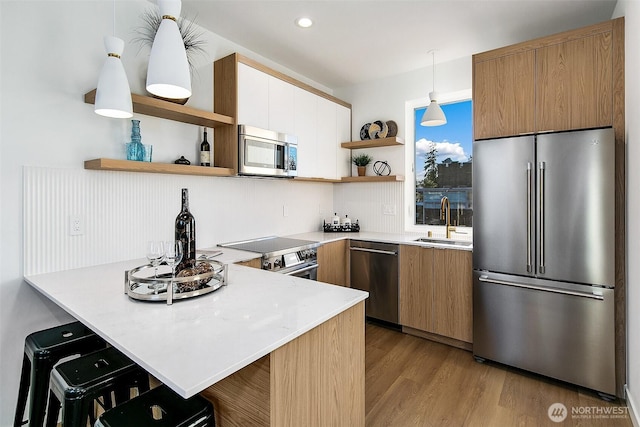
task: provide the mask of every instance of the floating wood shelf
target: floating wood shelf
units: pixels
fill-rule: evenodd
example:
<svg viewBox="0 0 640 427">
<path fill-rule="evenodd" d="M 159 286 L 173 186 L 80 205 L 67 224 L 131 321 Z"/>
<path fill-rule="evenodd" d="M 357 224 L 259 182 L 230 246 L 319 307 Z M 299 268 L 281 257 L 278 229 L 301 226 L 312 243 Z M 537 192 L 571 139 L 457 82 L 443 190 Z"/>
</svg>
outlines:
<svg viewBox="0 0 640 427">
<path fill-rule="evenodd" d="M 308 177 L 307 177 L 295 177 L 294 180 L 297 181 L 317 182 L 332 183 L 339 183 L 343 181 L 339 179 L 318 178 Z"/>
<path fill-rule="evenodd" d="M 343 177 L 340 182 L 396 182 L 400 182 L 404 181 L 404 175 L 390 175 L 388 176 L 359 176 Z"/>
<path fill-rule="evenodd" d="M 340 144 L 342 148 L 353 149 L 372 148 L 388 146 L 393 146 L 404 145 L 404 141 L 400 138 L 396 137 L 386 137 L 388 138 L 373 139 L 369 140 L 355 141 L 344 142 Z"/>
<path fill-rule="evenodd" d="M 224 126 L 234 125 L 234 118 L 216 113 L 197 109 L 167 101 L 142 95 L 132 94 L 133 111 L 137 113 L 206 127 L 213 128 Z M 91 104 L 95 104 L 96 89 L 94 89 L 84 95 L 85 103 Z"/>
<path fill-rule="evenodd" d="M 171 174 L 211 176 L 235 176 L 234 170 L 230 168 L 212 167 L 205 167 L 201 166 L 151 162 L 146 162 L 101 158 L 97 159 L 84 161 L 84 168 L 92 170 L 117 171 L 138 172 L 152 173 Z"/>
</svg>

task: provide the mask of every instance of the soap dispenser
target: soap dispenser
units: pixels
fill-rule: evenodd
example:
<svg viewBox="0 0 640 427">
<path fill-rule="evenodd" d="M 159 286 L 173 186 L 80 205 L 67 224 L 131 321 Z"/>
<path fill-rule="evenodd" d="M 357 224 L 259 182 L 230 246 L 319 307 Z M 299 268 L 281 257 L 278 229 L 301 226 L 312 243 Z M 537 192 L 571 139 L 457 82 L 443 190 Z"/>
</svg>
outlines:
<svg viewBox="0 0 640 427">
<path fill-rule="evenodd" d="M 341 226 L 340 225 L 340 217 L 336 214 L 338 213 L 334 213 L 334 216 L 332 222 L 332 226 L 337 227 Z"/>
</svg>

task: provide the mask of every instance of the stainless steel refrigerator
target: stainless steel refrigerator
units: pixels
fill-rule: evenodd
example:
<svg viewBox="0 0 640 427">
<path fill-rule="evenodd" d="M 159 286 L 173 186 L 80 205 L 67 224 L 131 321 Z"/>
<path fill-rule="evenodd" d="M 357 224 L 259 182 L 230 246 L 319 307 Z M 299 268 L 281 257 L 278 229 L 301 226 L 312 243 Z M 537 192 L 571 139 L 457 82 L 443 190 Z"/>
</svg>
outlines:
<svg viewBox="0 0 640 427">
<path fill-rule="evenodd" d="M 474 225 L 473 354 L 478 359 L 488 359 L 596 390 L 603 395 L 616 395 L 615 371 L 614 292 L 614 131 L 610 128 L 526 136 L 473 142 L 473 179 Z"/>
</svg>

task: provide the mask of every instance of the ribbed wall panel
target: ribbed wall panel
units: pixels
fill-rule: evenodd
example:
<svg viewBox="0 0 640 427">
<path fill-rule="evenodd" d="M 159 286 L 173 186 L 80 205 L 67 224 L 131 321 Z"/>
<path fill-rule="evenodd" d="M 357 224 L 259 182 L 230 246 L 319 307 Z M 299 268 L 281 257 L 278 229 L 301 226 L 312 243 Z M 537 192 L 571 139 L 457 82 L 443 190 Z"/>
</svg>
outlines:
<svg viewBox="0 0 640 427">
<path fill-rule="evenodd" d="M 181 188 L 189 188 L 190 209 L 196 219 L 197 247 L 212 246 L 220 242 L 272 235 L 282 235 L 319 230 L 322 223 L 321 212 L 330 212 L 333 208 L 333 190 L 331 184 L 296 182 L 276 179 L 214 178 L 173 175 L 25 167 L 23 193 L 24 237 L 24 272 L 29 275 L 137 258 L 144 258 L 147 240 L 172 240 L 175 218 L 180 209 Z M 84 235 L 69 236 L 69 219 L 71 215 L 81 216 L 84 224 Z"/>
</svg>

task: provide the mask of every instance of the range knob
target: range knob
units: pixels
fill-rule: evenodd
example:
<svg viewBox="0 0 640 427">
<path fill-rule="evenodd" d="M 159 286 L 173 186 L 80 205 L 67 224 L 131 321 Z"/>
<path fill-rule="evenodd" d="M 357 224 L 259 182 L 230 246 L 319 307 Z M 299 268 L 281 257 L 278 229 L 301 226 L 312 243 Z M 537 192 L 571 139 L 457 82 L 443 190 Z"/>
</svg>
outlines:
<svg viewBox="0 0 640 427">
<path fill-rule="evenodd" d="M 279 258 L 274 261 L 274 268 L 277 268 L 281 267 L 281 259 Z"/>
<path fill-rule="evenodd" d="M 262 265 L 262 269 L 269 270 L 272 268 L 271 263 L 267 261 L 264 261 Z"/>
</svg>

